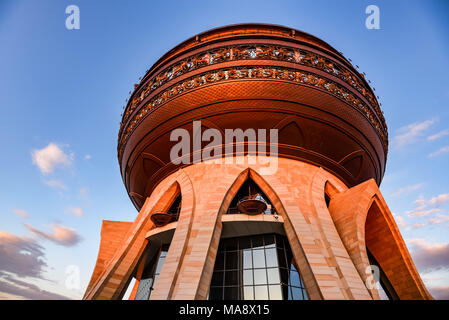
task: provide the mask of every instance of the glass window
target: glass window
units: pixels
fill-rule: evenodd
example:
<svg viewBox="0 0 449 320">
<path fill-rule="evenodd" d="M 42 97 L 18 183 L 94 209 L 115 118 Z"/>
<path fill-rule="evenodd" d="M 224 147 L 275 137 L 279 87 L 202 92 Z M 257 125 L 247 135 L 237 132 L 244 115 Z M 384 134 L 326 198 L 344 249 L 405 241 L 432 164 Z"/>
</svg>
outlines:
<svg viewBox="0 0 449 320">
<path fill-rule="evenodd" d="M 244 300 L 254 300 L 254 287 L 252 286 L 244 286 L 243 293 L 244 296 L 243 297 Z"/>
<path fill-rule="evenodd" d="M 168 245 L 163 245 L 160 249 L 158 253 L 153 257 L 145 267 L 142 273 L 141 279 L 140 279 L 138 288 L 136 293 L 135 300 L 148 300 L 160 273 L 166 257 L 168 249 Z"/>
<path fill-rule="evenodd" d="M 254 268 L 265 268 L 265 256 L 264 251 L 263 249 L 259 249 L 257 250 L 253 250 L 253 258 Z"/>
<path fill-rule="evenodd" d="M 267 234 L 221 240 L 210 287 L 209 299 L 214 300 L 230 299 L 261 300 L 288 300 L 300 300 L 307 299 L 307 295 L 299 273 L 294 266 L 292 253 L 286 238 L 279 235 Z"/>
<path fill-rule="evenodd" d="M 244 269 L 248 269 L 252 268 L 253 264 L 252 263 L 252 251 L 250 250 L 243 250 L 243 267 Z"/>
<path fill-rule="evenodd" d="M 268 290 L 267 286 L 255 286 L 255 300 L 268 300 Z"/>
<path fill-rule="evenodd" d="M 266 266 L 269 267 L 278 267 L 277 255 L 276 250 L 275 248 L 270 248 L 265 250 L 266 258 Z"/>
<path fill-rule="evenodd" d="M 253 270 L 243 270 L 243 284 L 246 285 L 252 285 L 254 284 L 253 277 Z"/>
</svg>

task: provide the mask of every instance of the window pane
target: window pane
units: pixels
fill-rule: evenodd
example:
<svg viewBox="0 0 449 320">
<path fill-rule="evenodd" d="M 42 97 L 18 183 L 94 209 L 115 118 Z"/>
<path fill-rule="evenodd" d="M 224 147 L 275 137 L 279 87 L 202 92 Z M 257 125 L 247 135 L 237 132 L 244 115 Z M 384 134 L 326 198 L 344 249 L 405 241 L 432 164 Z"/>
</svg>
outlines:
<svg viewBox="0 0 449 320">
<path fill-rule="evenodd" d="M 292 290 L 293 296 L 293 300 L 303 300 L 302 289 L 300 288 L 293 287 L 291 288 Z"/>
<path fill-rule="evenodd" d="M 269 288 L 269 295 L 270 300 L 282 300 L 283 298 L 282 294 L 281 285 L 270 285 Z"/>
<path fill-rule="evenodd" d="M 253 285 L 253 270 L 244 270 L 243 273 L 243 284 L 246 285 Z"/>
<path fill-rule="evenodd" d="M 215 273 L 214 271 L 211 282 L 211 286 L 223 286 L 223 283 L 224 275 L 222 271 L 216 271 Z"/>
<path fill-rule="evenodd" d="M 252 268 L 253 264 L 252 263 L 252 255 L 251 250 L 243 250 L 243 268 L 246 269 Z"/>
<path fill-rule="evenodd" d="M 253 286 L 245 286 L 243 292 L 243 299 L 246 300 L 254 300 L 254 291 Z"/>
<path fill-rule="evenodd" d="M 238 269 L 238 252 L 236 251 L 232 251 L 234 252 L 226 252 L 226 256 L 225 260 L 226 268 L 227 270 L 232 269 Z"/>
<path fill-rule="evenodd" d="M 302 287 L 302 284 L 300 280 L 299 273 L 295 271 L 290 271 L 290 281 L 292 286 Z"/>
<path fill-rule="evenodd" d="M 254 287 L 255 291 L 255 300 L 268 300 L 268 291 L 267 286 L 263 285 L 265 286 L 256 286 Z"/>
<path fill-rule="evenodd" d="M 226 271 L 225 274 L 225 286 L 237 286 L 238 284 L 238 271 Z"/>
<path fill-rule="evenodd" d="M 269 284 L 278 284 L 280 283 L 279 270 L 278 268 L 270 268 L 272 269 L 267 269 L 268 281 Z"/>
<path fill-rule="evenodd" d="M 239 250 L 248 249 L 252 248 L 251 247 L 251 238 L 249 237 L 243 237 L 239 239 Z"/>
<path fill-rule="evenodd" d="M 264 269 L 255 269 L 254 272 L 254 282 L 256 285 L 261 284 L 267 284 L 266 270 Z"/>
<path fill-rule="evenodd" d="M 263 237 L 261 236 L 256 236 L 252 238 L 252 245 L 253 249 L 262 248 L 263 248 Z"/>
<path fill-rule="evenodd" d="M 264 243 L 266 248 L 274 248 L 275 246 L 275 242 L 274 235 L 272 234 L 268 235 L 265 235 L 264 238 Z"/>
<path fill-rule="evenodd" d="M 265 267 L 265 263 L 264 250 L 253 250 L 253 260 L 254 268 L 263 268 Z"/>
<path fill-rule="evenodd" d="M 238 294 L 238 287 L 236 286 L 234 287 L 225 287 L 224 292 L 224 299 L 227 300 L 235 300 L 239 299 Z"/>
<path fill-rule="evenodd" d="M 156 274 L 160 274 L 161 270 L 165 260 L 165 257 L 160 257 L 159 261 L 158 262 L 157 267 L 155 272 Z"/>
<path fill-rule="evenodd" d="M 278 261 L 275 247 L 270 249 L 265 249 L 267 267 L 277 267 L 278 265 Z"/>
</svg>

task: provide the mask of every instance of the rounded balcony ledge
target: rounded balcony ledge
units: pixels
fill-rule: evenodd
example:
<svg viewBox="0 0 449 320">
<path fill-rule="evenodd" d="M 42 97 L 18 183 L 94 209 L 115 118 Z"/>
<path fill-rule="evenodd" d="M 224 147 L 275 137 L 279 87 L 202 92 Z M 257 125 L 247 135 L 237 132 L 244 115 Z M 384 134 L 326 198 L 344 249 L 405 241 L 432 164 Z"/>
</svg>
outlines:
<svg viewBox="0 0 449 320">
<path fill-rule="evenodd" d="M 239 211 L 239 212 L 252 215 L 255 215 L 263 213 L 267 208 L 267 204 L 263 201 L 261 200 L 259 195 L 254 195 L 256 196 L 248 196 L 243 198 L 238 202 L 237 207 Z"/>
<path fill-rule="evenodd" d="M 176 220 L 176 216 L 173 214 L 160 211 L 157 211 L 152 213 L 150 218 L 155 225 L 157 227 L 161 227 L 167 225 L 167 224 Z"/>
</svg>

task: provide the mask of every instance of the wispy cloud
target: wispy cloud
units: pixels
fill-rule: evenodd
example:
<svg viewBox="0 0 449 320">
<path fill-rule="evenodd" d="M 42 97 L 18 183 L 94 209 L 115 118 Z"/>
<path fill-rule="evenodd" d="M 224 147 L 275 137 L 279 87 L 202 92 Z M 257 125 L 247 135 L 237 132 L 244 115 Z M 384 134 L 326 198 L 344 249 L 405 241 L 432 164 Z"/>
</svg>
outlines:
<svg viewBox="0 0 449 320">
<path fill-rule="evenodd" d="M 26 228 L 39 237 L 49 240 L 57 244 L 64 246 L 73 246 L 80 242 L 81 238 L 75 229 L 69 228 L 61 225 L 55 224 L 53 227 L 53 233 L 45 232 L 38 229 L 28 224 L 24 224 Z"/>
<path fill-rule="evenodd" d="M 79 217 L 82 217 L 84 214 L 84 212 L 82 208 L 78 207 L 70 207 L 66 209 L 70 212 L 70 213 L 75 215 Z"/>
<path fill-rule="evenodd" d="M 402 127 L 397 131 L 400 133 L 393 138 L 393 145 L 399 148 L 412 143 L 415 142 L 418 137 L 423 136 L 425 131 L 437 121 L 436 119 L 431 119 L 421 122 L 416 122 L 403 127 Z"/>
<path fill-rule="evenodd" d="M 416 265 L 422 272 L 429 272 L 435 270 L 445 269 L 449 269 L 449 243 L 435 244 L 431 244 L 421 239 L 411 239 L 411 240 L 406 241 L 411 244 L 411 254 Z"/>
<path fill-rule="evenodd" d="M 54 179 L 50 180 L 44 180 L 44 184 L 53 188 L 62 190 L 66 190 L 67 188 L 63 182 L 61 180 L 57 179 Z"/>
<path fill-rule="evenodd" d="M 445 136 L 449 135 L 449 129 L 447 129 L 442 131 L 441 131 L 433 135 L 428 136 L 427 139 L 429 141 L 437 140 L 438 139 Z"/>
<path fill-rule="evenodd" d="M 29 216 L 27 212 L 25 210 L 19 209 L 14 209 L 14 213 L 19 216 L 23 218 L 27 218 Z"/>
<path fill-rule="evenodd" d="M 437 196 L 430 199 L 429 202 L 432 205 L 438 205 L 438 206 L 443 204 L 449 202 L 449 193 L 445 194 L 441 194 Z"/>
<path fill-rule="evenodd" d="M 442 214 L 437 214 L 432 218 L 431 218 L 428 220 L 430 224 L 443 224 L 447 222 L 449 222 L 449 216 Z"/>
<path fill-rule="evenodd" d="M 49 143 L 45 148 L 41 149 L 33 150 L 32 155 L 33 164 L 37 166 L 43 174 L 47 174 L 53 172 L 56 167 L 67 166 L 71 164 L 73 159 L 73 153 L 67 155 L 56 143 Z"/>
<path fill-rule="evenodd" d="M 425 216 L 442 211 L 439 207 L 443 204 L 449 201 L 449 194 L 441 194 L 435 197 L 434 197 L 429 200 L 427 200 L 421 197 L 414 201 L 415 207 L 413 210 L 406 212 L 407 216 L 412 218 L 421 217 Z"/>
<path fill-rule="evenodd" d="M 89 154 L 86 154 L 84 157 L 85 160 L 89 160 L 93 157 Z"/>
<path fill-rule="evenodd" d="M 83 198 L 87 196 L 88 192 L 87 188 L 81 188 L 79 194 L 81 195 L 79 196 Z"/>
<path fill-rule="evenodd" d="M 425 184 L 423 183 L 418 183 L 420 184 L 416 184 L 403 187 L 399 189 L 395 192 L 393 194 L 394 197 L 398 196 L 404 193 L 409 193 L 407 192 L 418 190 L 422 188 Z"/>
<path fill-rule="evenodd" d="M 445 146 L 434 152 L 429 154 L 428 157 L 431 158 L 435 157 L 442 154 L 447 153 L 449 152 L 449 146 Z"/>
</svg>

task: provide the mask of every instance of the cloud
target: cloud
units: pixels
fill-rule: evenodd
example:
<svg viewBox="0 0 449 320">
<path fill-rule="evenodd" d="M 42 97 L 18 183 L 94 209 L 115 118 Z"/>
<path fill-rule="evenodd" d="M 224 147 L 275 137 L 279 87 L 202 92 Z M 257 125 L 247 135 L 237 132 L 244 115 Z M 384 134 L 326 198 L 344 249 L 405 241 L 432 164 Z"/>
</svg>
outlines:
<svg viewBox="0 0 449 320">
<path fill-rule="evenodd" d="M 413 218 L 426 216 L 433 213 L 439 212 L 442 211 L 438 208 L 431 208 L 433 209 L 423 210 L 418 210 L 416 209 L 412 211 L 408 211 L 407 214 L 409 217 Z"/>
<path fill-rule="evenodd" d="M 38 286 L 27 282 L 16 279 L 16 278 L 4 273 L 2 275 L 0 272 L 0 292 L 4 292 L 12 296 L 11 298 L 21 297 L 26 299 L 39 300 L 65 300 L 69 299 L 68 297 L 50 292 L 45 290 L 41 290 Z"/>
<path fill-rule="evenodd" d="M 85 160 L 89 160 L 93 157 L 89 154 L 86 154 L 84 157 Z"/>
<path fill-rule="evenodd" d="M 438 133 L 427 137 L 428 142 L 429 141 L 432 141 L 438 139 L 447 135 L 449 135 L 449 129 L 447 129 L 442 131 L 441 131 Z"/>
<path fill-rule="evenodd" d="M 449 201 L 449 194 L 441 194 L 435 197 L 434 197 L 429 200 L 425 200 L 425 199 L 421 197 L 414 201 L 415 205 L 416 205 L 415 209 L 406 212 L 409 217 L 419 217 L 426 216 L 433 213 L 440 212 L 441 210 L 439 206 Z"/>
<path fill-rule="evenodd" d="M 27 218 L 28 217 L 28 213 L 24 210 L 20 209 L 14 209 L 15 214 L 23 218 Z"/>
<path fill-rule="evenodd" d="M 435 270 L 445 269 L 449 269 L 449 243 L 439 244 L 430 244 L 421 239 L 412 239 L 406 242 L 411 243 L 412 247 L 411 254 L 416 265 L 422 272 L 429 272 Z"/>
<path fill-rule="evenodd" d="M 434 217 L 429 219 L 429 223 L 434 224 L 442 224 L 448 222 L 449 222 L 449 216 L 441 214 L 436 214 Z"/>
<path fill-rule="evenodd" d="M 69 206 L 68 211 L 71 213 L 79 217 L 82 217 L 84 214 L 84 212 L 82 208 L 76 207 L 70 207 Z"/>
<path fill-rule="evenodd" d="M 73 246 L 81 241 L 81 237 L 77 233 L 76 229 L 69 228 L 61 225 L 57 225 L 57 224 L 53 226 L 53 233 L 44 232 L 28 224 L 24 224 L 26 228 L 39 237 L 49 240 L 57 244 L 64 246 Z"/>
<path fill-rule="evenodd" d="M 424 186 L 424 183 L 418 183 L 420 184 L 416 184 L 403 187 L 399 189 L 395 192 L 393 194 L 394 197 L 398 196 L 401 194 L 420 189 Z"/>
<path fill-rule="evenodd" d="M 53 172 L 56 167 L 62 166 L 66 166 L 70 165 L 73 159 L 73 154 L 68 155 L 62 151 L 60 147 L 54 143 L 50 143 L 49 145 L 42 149 L 37 150 L 33 150 L 32 153 L 33 164 L 39 167 L 39 168 L 43 174 L 47 174 Z"/>
<path fill-rule="evenodd" d="M 434 152 L 429 154 L 428 157 L 431 158 L 435 157 L 442 154 L 447 153 L 449 152 L 449 146 L 445 146 Z"/>
<path fill-rule="evenodd" d="M 426 223 L 416 223 L 411 226 L 415 229 L 418 229 L 423 227 L 427 225 Z"/>
<path fill-rule="evenodd" d="M 80 196 L 82 197 L 86 197 L 88 193 L 88 192 L 87 188 L 81 188 L 80 191 Z"/>
<path fill-rule="evenodd" d="M 429 286 L 428 288 L 430 292 L 435 299 L 442 300 L 449 300 L 449 286 Z"/>
<path fill-rule="evenodd" d="M 68 189 L 67 188 L 61 180 L 53 179 L 55 180 L 44 180 L 44 184 L 45 184 L 53 188 L 64 190 Z"/>
<path fill-rule="evenodd" d="M 68 299 L 67 297 L 57 294 L 42 290 L 36 285 L 20 280 L 16 277 L 25 278 L 31 278 L 47 280 L 43 276 L 44 269 L 48 266 L 45 261 L 45 257 L 44 248 L 33 239 L 19 236 L 0 230 L 0 295 L 1 299 Z"/>
<path fill-rule="evenodd" d="M 410 124 L 399 129 L 399 134 L 393 138 L 393 144 L 397 147 L 401 147 L 411 143 L 415 142 L 418 137 L 422 136 L 425 131 L 432 125 L 437 121 L 435 119 L 431 119 L 422 122 L 418 122 Z"/>
<path fill-rule="evenodd" d="M 447 194 L 441 194 L 436 197 L 434 197 L 428 202 L 432 205 L 439 205 L 443 204 L 447 202 L 449 202 L 449 193 Z"/>
<path fill-rule="evenodd" d="M 0 230 L 0 270 L 9 272 L 21 277 L 33 277 L 42 278 L 43 268 L 47 266 L 44 255 L 44 248 L 35 241 L 35 240 L 24 237 L 22 237 L 6 232 Z"/>
</svg>

